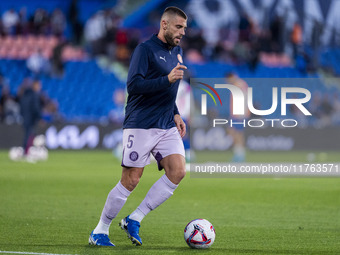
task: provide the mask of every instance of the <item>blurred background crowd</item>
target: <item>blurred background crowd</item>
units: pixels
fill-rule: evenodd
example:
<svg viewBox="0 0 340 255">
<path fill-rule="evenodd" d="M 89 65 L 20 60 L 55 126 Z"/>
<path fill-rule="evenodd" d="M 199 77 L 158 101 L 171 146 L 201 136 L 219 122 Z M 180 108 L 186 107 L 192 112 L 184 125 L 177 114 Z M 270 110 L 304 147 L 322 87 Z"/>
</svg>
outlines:
<svg viewBox="0 0 340 255">
<path fill-rule="evenodd" d="M 338 77 L 340 73 L 340 26 L 335 11 L 339 5 L 337 1 L 280 0 L 276 1 L 206 0 L 149 0 L 73 0 L 65 1 L 59 0 L 47 1 L 39 0 L 0 2 L 0 121 L 7 124 L 21 123 L 20 106 L 20 98 L 24 91 L 38 81 L 43 87 L 39 93 L 41 101 L 42 119 L 46 123 L 61 122 L 100 122 L 122 124 L 125 99 L 125 83 L 131 54 L 138 43 L 142 42 L 158 31 L 160 15 L 166 6 L 175 5 L 185 10 L 189 17 L 186 35 L 181 43 L 184 53 L 184 62 L 189 68 L 187 79 L 194 77 L 224 77 L 225 73 L 234 71 L 242 78 L 250 77 L 263 78 L 321 78 L 325 81 L 320 86 L 311 88 L 312 96 L 310 106 L 314 116 L 307 121 L 306 125 L 322 126 L 340 124 L 340 97 Z M 299 111 L 289 109 L 291 116 L 299 117 Z M 269 100 L 269 95 L 262 95 L 260 100 Z"/>
</svg>

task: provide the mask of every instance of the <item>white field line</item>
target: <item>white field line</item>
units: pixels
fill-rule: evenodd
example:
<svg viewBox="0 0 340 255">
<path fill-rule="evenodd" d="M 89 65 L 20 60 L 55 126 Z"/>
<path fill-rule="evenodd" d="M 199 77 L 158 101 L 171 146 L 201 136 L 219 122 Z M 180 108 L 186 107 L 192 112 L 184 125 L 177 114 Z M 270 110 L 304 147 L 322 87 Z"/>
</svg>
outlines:
<svg viewBox="0 0 340 255">
<path fill-rule="evenodd" d="M 78 255 L 76 254 L 61 254 L 45 253 L 29 252 L 12 251 L 11 251 L 0 251 L 0 253 L 5 254 L 20 254 L 35 255 Z"/>
</svg>

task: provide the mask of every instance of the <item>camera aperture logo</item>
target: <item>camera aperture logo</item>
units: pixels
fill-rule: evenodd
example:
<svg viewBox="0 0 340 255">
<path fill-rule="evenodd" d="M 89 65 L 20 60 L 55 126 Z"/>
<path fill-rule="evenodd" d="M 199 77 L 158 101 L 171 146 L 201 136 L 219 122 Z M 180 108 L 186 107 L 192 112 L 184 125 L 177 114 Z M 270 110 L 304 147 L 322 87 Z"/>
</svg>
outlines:
<svg viewBox="0 0 340 255">
<path fill-rule="evenodd" d="M 215 107 L 223 107 L 229 104 L 223 104 L 221 97 L 223 91 L 230 92 L 230 99 L 228 100 L 230 105 L 230 118 L 212 118 L 212 127 L 223 126 L 227 126 L 234 127 L 238 125 L 245 127 L 258 128 L 266 126 L 273 127 L 277 127 L 292 128 L 298 126 L 298 120 L 291 118 L 287 118 L 287 107 L 291 107 L 295 106 L 303 115 L 308 116 L 312 115 L 305 105 L 311 98 L 311 93 L 308 89 L 299 87 L 268 87 L 268 91 L 264 92 L 270 97 L 271 94 L 271 107 L 266 109 L 256 109 L 254 102 L 253 87 L 241 87 L 230 84 L 215 84 L 212 86 L 206 83 L 199 82 L 195 82 L 193 86 L 205 92 L 201 94 L 201 115 L 207 115 L 208 102 L 207 101 L 207 94 L 213 100 Z M 283 118 L 266 118 L 279 109 L 280 107 L 280 116 Z M 220 102 L 220 106 L 216 101 L 214 94 Z M 247 116 L 257 116 L 257 118 L 250 118 Z M 204 86 L 205 88 L 197 87 L 200 85 Z M 218 89 L 220 93 L 218 93 L 216 89 Z M 209 89 L 213 92 L 211 93 L 208 89 Z M 295 96 L 293 99 L 291 95 Z"/>
<path fill-rule="evenodd" d="M 207 114 L 207 96 L 206 94 L 202 94 L 201 111 L 203 116 Z M 222 101 L 219 95 L 215 89 L 209 85 L 201 82 L 197 82 L 200 84 L 210 89 L 217 97 L 218 98 L 221 105 L 222 107 L 223 105 Z M 198 88 L 200 89 L 207 93 L 212 99 L 215 105 L 216 107 L 217 105 L 216 101 L 213 95 L 207 89 L 203 88 Z"/>
</svg>

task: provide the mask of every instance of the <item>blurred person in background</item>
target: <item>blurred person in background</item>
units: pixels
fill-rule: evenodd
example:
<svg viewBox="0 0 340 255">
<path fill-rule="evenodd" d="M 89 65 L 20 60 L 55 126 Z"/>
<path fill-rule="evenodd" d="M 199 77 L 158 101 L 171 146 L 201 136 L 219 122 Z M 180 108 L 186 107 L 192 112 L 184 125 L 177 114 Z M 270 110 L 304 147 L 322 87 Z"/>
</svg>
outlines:
<svg viewBox="0 0 340 255">
<path fill-rule="evenodd" d="M 50 18 L 47 11 L 46 10 L 42 8 L 37 8 L 32 18 L 32 20 L 33 30 L 35 34 L 43 34 L 47 35 L 48 34 Z"/>
<path fill-rule="evenodd" d="M 68 12 L 68 19 L 71 25 L 72 31 L 72 42 L 77 45 L 78 45 L 81 43 L 81 39 L 83 31 L 83 27 L 80 21 L 79 20 L 79 14 L 78 1 L 76 0 L 72 0 Z"/>
<path fill-rule="evenodd" d="M 126 99 L 125 90 L 121 89 L 116 89 L 113 93 L 112 99 L 113 101 L 114 106 L 112 110 L 109 113 L 109 119 L 111 123 L 118 125 L 122 125 L 122 124 L 124 120 L 124 113 L 125 103 Z"/>
<path fill-rule="evenodd" d="M 106 33 L 105 20 L 104 13 L 103 11 L 99 11 L 90 17 L 87 21 L 85 25 L 84 32 L 84 37 L 90 52 L 93 56 L 104 53 L 104 41 Z"/>
<path fill-rule="evenodd" d="M 239 41 L 242 42 L 247 42 L 250 40 L 251 28 L 251 22 L 250 18 L 245 11 L 241 15 L 238 28 L 239 30 Z"/>
<path fill-rule="evenodd" d="M 66 18 L 64 14 L 60 8 L 56 8 L 52 13 L 50 18 L 51 28 L 52 34 L 58 37 L 59 37 L 63 36 L 64 32 L 64 31 L 66 28 Z"/>
<path fill-rule="evenodd" d="M 19 21 L 17 27 L 17 34 L 21 34 L 24 35 L 28 33 L 28 22 L 27 11 L 27 7 L 24 6 L 20 8 L 19 13 Z"/>
<path fill-rule="evenodd" d="M 302 29 L 301 25 L 297 22 L 296 22 L 293 27 L 291 34 L 291 41 L 293 48 L 293 58 L 295 61 L 297 57 L 301 46 L 303 41 L 302 34 Z"/>
<path fill-rule="evenodd" d="M 322 114 L 320 122 L 320 127 L 324 127 L 329 126 L 332 124 L 332 115 L 334 114 L 335 110 L 334 106 L 335 106 L 334 98 L 333 95 L 326 93 L 324 93 L 323 96 L 321 104 L 321 110 Z"/>
<path fill-rule="evenodd" d="M 271 43 L 272 51 L 276 53 L 282 53 L 284 49 L 284 41 L 283 41 L 285 29 L 285 22 L 282 16 L 276 16 L 272 21 L 270 26 L 271 36 Z"/>
<path fill-rule="evenodd" d="M 33 52 L 31 56 L 27 59 L 26 64 L 27 68 L 32 72 L 32 76 L 35 78 L 37 78 L 42 74 L 44 74 L 48 72 L 49 70 L 49 62 L 47 58 L 42 54 L 42 50 L 40 49 L 38 49 L 34 52 Z"/>
<path fill-rule="evenodd" d="M 64 62 L 62 58 L 62 55 L 64 47 L 68 45 L 68 42 L 64 40 L 61 40 L 56 46 L 53 50 L 51 60 L 51 75 L 55 78 L 62 78 L 64 74 Z"/>
<path fill-rule="evenodd" d="M 3 122 L 8 125 L 16 123 L 20 123 L 21 119 L 20 111 L 20 107 L 18 103 L 18 99 L 10 93 L 10 90 L 8 85 L 6 85 L 2 87 L 2 91 L 0 99 L 0 121 Z"/>
<path fill-rule="evenodd" d="M 27 155 L 28 150 L 30 146 L 32 146 L 33 141 L 34 137 L 35 127 L 41 117 L 41 100 L 40 96 L 41 86 L 41 82 L 37 80 L 30 86 L 28 85 L 23 91 L 20 100 L 21 113 L 23 120 L 22 124 L 24 132 L 24 138 L 23 142 L 24 154 Z"/>
<path fill-rule="evenodd" d="M 233 141 L 233 155 L 232 162 L 244 162 L 246 159 L 246 153 L 245 136 L 244 131 L 245 127 L 242 123 L 247 121 L 250 116 L 250 112 L 248 109 L 247 105 L 244 106 L 245 111 L 245 115 L 233 115 L 233 98 L 231 94 L 230 103 L 230 119 L 233 123 L 232 127 L 228 128 L 228 134 L 232 137 Z M 237 74 L 233 73 L 228 73 L 225 75 L 228 84 L 231 84 L 241 89 L 245 98 L 247 98 L 248 92 L 248 85 L 243 79 L 239 78 Z M 245 104 L 246 104 L 246 100 L 244 100 Z"/>
<path fill-rule="evenodd" d="M 12 9 L 5 11 L 2 16 L 2 21 L 3 27 L 5 34 L 10 35 L 14 35 L 16 32 L 16 27 L 19 23 L 19 16 L 17 12 L 13 9 Z"/>
</svg>

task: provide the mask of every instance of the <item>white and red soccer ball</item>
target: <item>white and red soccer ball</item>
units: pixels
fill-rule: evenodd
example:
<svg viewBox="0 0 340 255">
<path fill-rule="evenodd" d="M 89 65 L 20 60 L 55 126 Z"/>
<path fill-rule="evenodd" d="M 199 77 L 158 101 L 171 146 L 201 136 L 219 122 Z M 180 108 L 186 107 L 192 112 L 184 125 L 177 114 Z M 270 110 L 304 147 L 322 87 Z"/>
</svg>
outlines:
<svg viewBox="0 0 340 255">
<path fill-rule="evenodd" d="M 215 230 L 212 224 L 208 221 L 204 219 L 196 219 L 191 221 L 187 224 L 187 225 L 184 230 L 184 236 L 186 243 L 190 246 L 188 247 L 202 249 L 208 248 L 214 243 L 215 237 Z"/>
<path fill-rule="evenodd" d="M 34 163 L 37 161 L 46 161 L 48 158 L 48 151 L 46 147 L 45 146 L 45 142 L 46 140 L 44 135 L 39 135 L 34 138 L 33 142 L 33 146 L 31 146 L 28 150 L 27 155 L 24 154 L 24 148 L 20 147 L 14 147 L 10 148 L 9 153 L 9 158 L 14 161 L 20 161 L 25 160 L 29 162 Z"/>
</svg>

